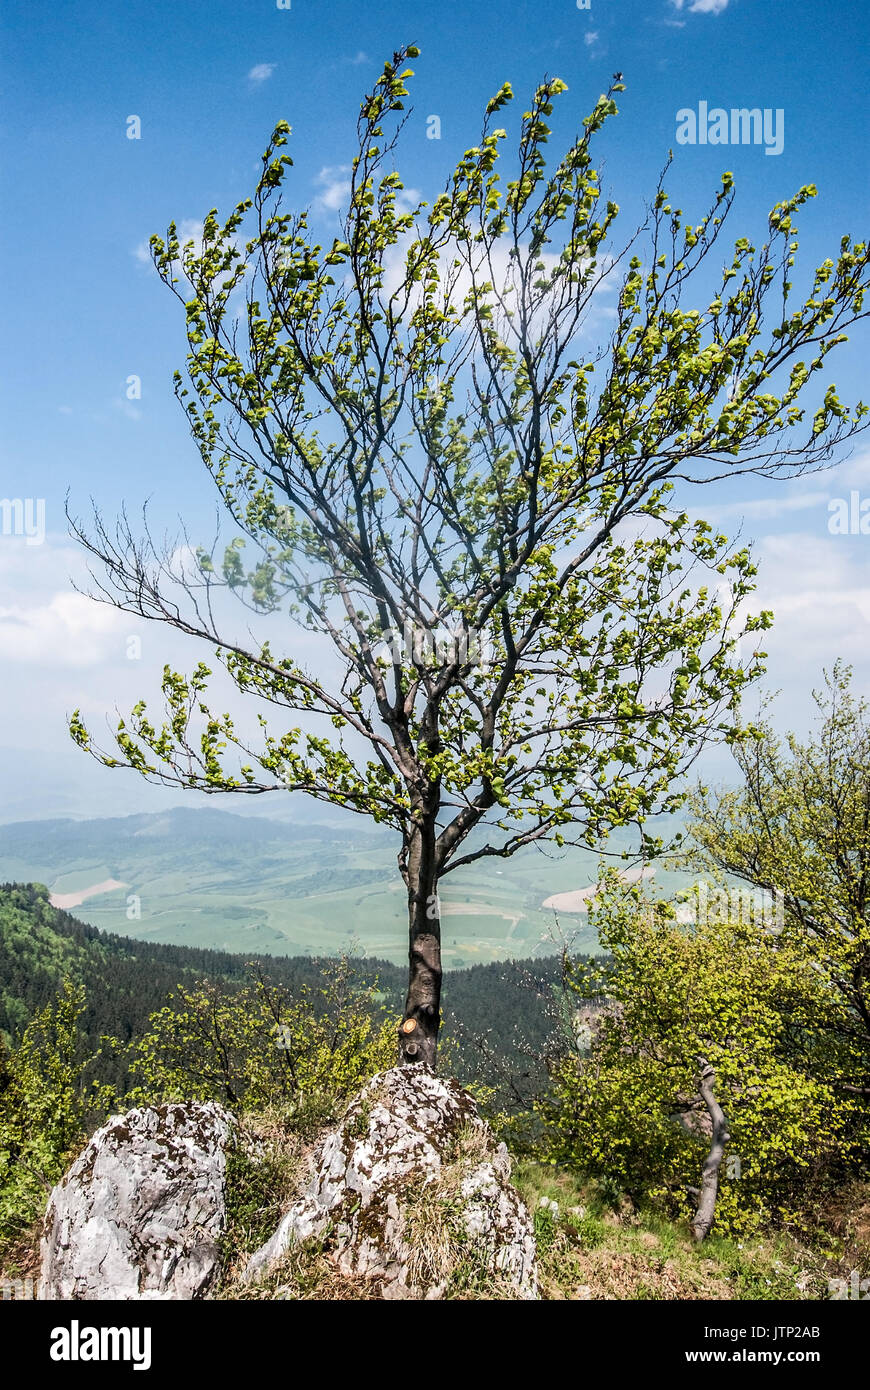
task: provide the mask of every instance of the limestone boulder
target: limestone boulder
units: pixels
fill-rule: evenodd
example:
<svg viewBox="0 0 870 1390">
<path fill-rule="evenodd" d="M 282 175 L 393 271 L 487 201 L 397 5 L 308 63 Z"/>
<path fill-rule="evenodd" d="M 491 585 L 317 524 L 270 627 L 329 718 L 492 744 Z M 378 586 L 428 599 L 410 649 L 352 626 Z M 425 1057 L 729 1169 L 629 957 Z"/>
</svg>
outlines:
<svg viewBox="0 0 870 1390">
<path fill-rule="evenodd" d="M 214 1287 L 220 1270 L 220 1241 L 226 1226 L 227 1154 L 239 1130 L 232 1115 L 215 1102 L 169 1104 L 134 1109 L 103 1124 L 50 1196 L 41 1246 L 40 1298 L 47 1300 L 201 1299 Z"/>
</svg>

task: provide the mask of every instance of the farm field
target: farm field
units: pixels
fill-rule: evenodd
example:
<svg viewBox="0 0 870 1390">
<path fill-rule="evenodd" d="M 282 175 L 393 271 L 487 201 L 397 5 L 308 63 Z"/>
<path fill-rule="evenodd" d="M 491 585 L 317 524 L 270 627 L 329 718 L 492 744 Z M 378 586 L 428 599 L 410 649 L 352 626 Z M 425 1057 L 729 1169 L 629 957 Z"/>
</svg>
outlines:
<svg viewBox="0 0 870 1390">
<path fill-rule="evenodd" d="M 349 950 L 398 962 L 405 958 L 405 900 L 390 833 L 355 824 L 288 822 L 218 811 L 180 808 L 169 812 L 108 819 L 21 822 L 0 827 L 0 881 L 37 881 L 47 885 L 57 906 L 69 907 L 74 897 L 77 917 L 102 929 L 151 941 L 253 953 L 329 955 Z M 508 860 L 480 861 L 446 876 L 441 889 L 444 964 L 448 969 L 509 958 L 552 954 L 566 938 L 579 950 L 595 950 L 585 913 L 556 911 L 541 905 L 553 895 L 576 892 L 595 882 L 597 857 L 580 849 L 542 851 L 531 847 Z M 658 868 L 655 883 L 669 893 L 685 883 L 686 877 Z"/>
</svg>

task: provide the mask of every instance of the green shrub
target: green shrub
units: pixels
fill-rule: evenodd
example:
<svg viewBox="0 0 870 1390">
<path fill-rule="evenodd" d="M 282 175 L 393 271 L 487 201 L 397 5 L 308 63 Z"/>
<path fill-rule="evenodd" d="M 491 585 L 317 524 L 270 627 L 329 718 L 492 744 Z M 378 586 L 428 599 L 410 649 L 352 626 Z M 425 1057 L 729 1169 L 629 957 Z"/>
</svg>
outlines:
<svg viewBox="0 0 870 1390">
<path fill-rule="evenodd" d="M 551 1091 L 538 1108 L 546 1129 L 542 1152 L 549 1161 L 596 1180 L 602 1190 L 627 1194 L 634 1206 L 655 1202 L 671 1216 L 690 1216 L 710 1141 L 709 1115 L 698 1086 L 702 1058 L 714 1068 L 716 1101 L 724 1108 L 730 1139 L 720 1173 L 715 1228 L 734 1234 L 746 1233 L 769 1221 L 788 1222 L 825 1171 L 845 1155 L 850 1103 L 836 1087 L 836 1064 L 822 1044 L 827 1017 L 835 1006 L 826 982 L 793 939 L 785 939 L 759 920 L 707 920 L 691 927 L 678 922 L 670 905 L 648 899 L 641 887 L 626 888 L 611 877 L 603 890 L 595 916 L 602 944 L 611 955 L 607 966 L 585 966 L 569 977 L 577 1007 L 593 1012 L 592 1034 L 553 1066 Z"/>
<path fill-rule="evenodd" d="M 230 991 L 208 981 L 191 988 L 178 987 L 167 1006 L 152 1014 L 146 1034 L 129 1046 L 129 1066 L 135 1082 L 127 1100 L 134 1103 L 154 1103 L 160 1100 L 219 1099 L 241 1114 L 257 1114 L 276 1108 L 295 1132 L 311 1135 L 336 1118 L 347 1102 L 372 1075 L 395 1064 L 397 1055 L 396 1026 L 375 1001 L 376 986 L 355 988 L 350 963 L 343 958 L 325 967 L 325 984 L 318 990 L 301 989 L 295 996 L 256 973 L 246 987 Z"/>
<path fill-rule="evenodd" d="M 0 1059 L 0 1260 L 7 1256 L 26 1235 L 45 1209 L 48 1193 L 85 1142 L 91 1124 L 105 1114 L 115 1099 L 109 1089 L 88 1081 L 85 1073 L 94 1058 L 86 1056 L 79 1022 L 85 1007 L 84 988 L 65 982 L 56 1000 L 37 1013 L 25 1029 L 19 1048 Z"/>
</svg>

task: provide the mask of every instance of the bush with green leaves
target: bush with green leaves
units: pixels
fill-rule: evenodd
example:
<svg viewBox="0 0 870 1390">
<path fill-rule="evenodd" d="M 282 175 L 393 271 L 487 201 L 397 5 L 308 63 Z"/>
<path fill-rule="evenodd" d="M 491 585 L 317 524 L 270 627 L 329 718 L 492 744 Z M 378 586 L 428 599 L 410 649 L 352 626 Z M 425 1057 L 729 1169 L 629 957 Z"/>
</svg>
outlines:
<svg viewBox="0 0 870 1390">
<path fill-rule="evenodd" d="M 649 898 L 641 885 L 625 886 L 611 871 L 605 877 L 593 915 L 609 960 L 584 962 L 568 974 L 568 990 L 592 1028 L 575 1034 L 575 1043 L 553 1068 L 551 1091 L 540 1108 L 545 1127 L 545 1148 L 548 1159 L 618 1187 L 636 1203 L 661 1202 L 672 1215 L 691 1213 L 710 1142 L 710 1121 L 698 1086 L 702 1060 L 713 1067 L 715 1098 L 724 1110 L 730 1137 L 721 1171 L 715 1228 L 737 1234 L 766 1221 L 792 1219 L 806 1191 L 843 1152 L 850 1106 L 836 1090 L 837 1064 L 823 1041 L 841 1002 L 797 942 L 787 939 L 760 914 L 740 913 L 740 920 L 713 916 L 692 925 L 679 922 L 671 904 Z"/>
<path fill-rule="evenodd" d="M 43 1211 L 50 1189 L 61 1177 L 72 1157 L 84 1142 L 95 1116 L 103 1116 L 115 1100 L 109 1088 L 87 1079 L 87 1070 L 93 1060 L 86 1050 L 80 1020 L 85 1008 L 84 987 L 66 981 L 55 1000 L 38 1012 L 28 1025 L 16 1050 L 0 1054 L 0 1259 L 4 1259 L 27 1234 Z"/>
<path fill-rule="evenodd" d="M 870 1126 L 867 1103 L 870 1092 L 870 758 L 870 704 L 851 692 L 851 668 L 839 661 L 825 677 L 825 689 L 814 694 L 819 717 L 816 732 L 804 740 L 792 733 L 780 740 L 768 724 L 762 725 L 757 739 L 733 751 L 741 777 L 739 786 L 710 791 L 700 788 L 691 799 L 694 816 L 685 858 L 702 870 L 729 874 L 755 889 L 777 894 L 783 906 L 784 932 L 808 958 L 841 1006 L 828 1014 L 827 1047 L 838 1055 L 836 1088 L 841 1098 L 853 1100 L 854 1142 L 870 1154 Z"/>
<path fill-rule="evenodd" d="M 292 991 L 273 984 L 254 966 L 249 983 L 240 989 L 212 981 L 178 986 L 165 1005 L 152 1013 L 145 1033 L 127 1045 L 114 1038 L 103 1038 L 101 1047 L 116 1054 L 132 1081 L 124 1096 L 87 1076 L 98 1059 L 80 1027 L 86 1008 L 85 986 L 66 980 L 55 998 L 32 1018 L 17 1048 L 8 1051 L 0 1037 L 0 1262 L 9 1273 L 19 1253 L 26 1254 L 49 1193 L 97 1127 L 111 1111 L 178 1100 L 221 1100 L 246 1118 L 256 1117 L 272 1135 L 265 1170 L 275 1182 L 292 1158 L 292 1150 L 275 1137 L 290 1132 L 304 1141 L 333 1120 L 371 1076 L 396 1062 L 396 1027 L 377 1001 L 377 985 L 359 986 L 351 962 L 342 959 L 323 965 L 323 986 Z M 263 1174 L 254 1182 L 247 1172 L 238 1184 L 242 1205 L 261 1191 Z"/>
<path fill-rule="evenodd" d="M 258 967 L 253 968 L 249 984 L 231 991 L 214 982 L 202 982 L 191 988 L 179 986 L 167 1004 L 152 1015 L 146 1033 L 130 1045 L 129 1058 L 134 1083 L 128 1101 L 154 1104 L 157 1100 L 220 1099 L 239 1112 L 252 1113 L 277 1108 L 295 1128 L 316 1127 L 331 1120 L 371 1075 L 396 1063 L 396 1023 L 376 1005 L 376 987 L 355 985 L 351 963 L 344 958 L 324 967 L 324 984 L 318 989 L 303 987 L 294 995 L 269 981 Z"/>
</svg>

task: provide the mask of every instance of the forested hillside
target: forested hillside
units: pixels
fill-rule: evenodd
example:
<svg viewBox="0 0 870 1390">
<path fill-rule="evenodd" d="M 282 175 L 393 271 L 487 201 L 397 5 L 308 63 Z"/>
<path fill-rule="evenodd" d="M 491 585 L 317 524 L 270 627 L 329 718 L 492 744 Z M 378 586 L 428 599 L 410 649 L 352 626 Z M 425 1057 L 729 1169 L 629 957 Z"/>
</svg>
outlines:
<svg viewBox="0 0 870 1390">
<path fill-rule="evenodd" d="M 142 1034 L 152 1013 L 164 1006 L 177 985 L 209 980 L 228 993 L 243 987 L 257 966 L 276 985 L 295 993 L 306 986 L 315 993 L 323 983 L 325 958 L 240 955 L 199 948 L 140 941 L 101 931 L 50 905 L 47 888 L 40 884 L 0 886 L 0 1034 L 14 1046 L 32 1016 L 55 998 L 64 978 L 85 986 L 86 1006 L 80 1022 L 88 1048 L 95 1053 L 104 1034 L 126 1042 Z M 532 962 L 503 962 L 450 972 L 445 1013 L 447 1032 L 457 1053 L 457 1069 L 464 1078 L 498 1086 L 507 1075 L 518 1085 L 526 1072 L 542 1079 L 541 1059 L 553 1023 L 554 989 L 560 974 L 560 962 L 554 957 Z M 376 1000 L 388 1011 L 400 1012 L 403 983 L 403 969 L 389 962 L 356 957 L 350 965 L 360 988 L 377 985 Z M 109 1053 L 101 1057 L 95 1075 L 122 1086 L 125 1075 Z"/>
</svg>

